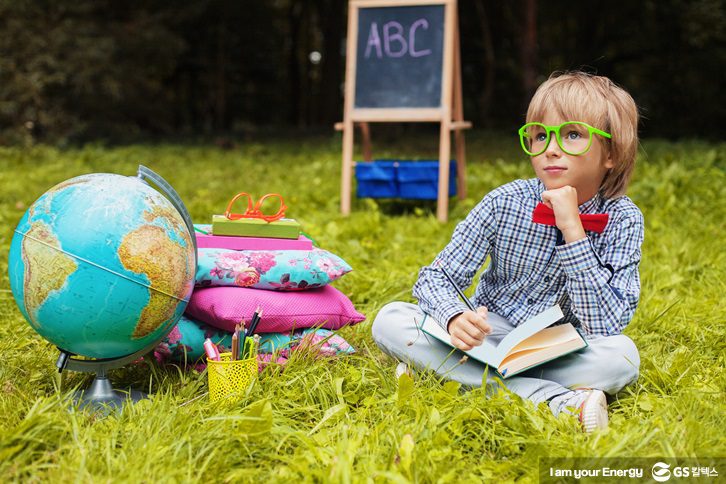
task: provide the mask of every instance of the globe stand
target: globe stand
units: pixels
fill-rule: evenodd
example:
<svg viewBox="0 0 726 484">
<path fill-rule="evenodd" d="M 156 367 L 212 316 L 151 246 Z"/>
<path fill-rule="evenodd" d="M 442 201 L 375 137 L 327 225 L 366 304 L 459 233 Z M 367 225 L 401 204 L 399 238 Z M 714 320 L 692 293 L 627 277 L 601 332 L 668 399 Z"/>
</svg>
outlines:
<svg viewBox="0 0 726 484">
<path fill-rule="evenodd" d="M 163 340 L 164 336 L 142 349 L 132 354 L 116 358 L 98 359 L 77 359 L 74 354 L 59 348 L 60 354 L 56 363 L 59 373 L 66 369 L 81 372 L 95 373 L 95 378 L 87 389 L 74 392 L 73 401 L 82 409 L 89 409 L 106 413 L 121 410 L 124 404 L 136 402 L 149 397 L 146 393 L 136 390 L 118 390 L 113 388 L 107 374 L 109 370 L 121 367 L 142 357 L 151 351 Z"/>
<path fill-rule="evenodd" d="M 114 390 L 107 376 L 102 374 L 96 374 L 96 376 L 88 389 L 75 391 L 73 401 L 82 409 L 90 407 L 94 410 L 104 409 L 105 410 L 111 409 L 116 410 L 120 410 L 126 402 L 135 403 L 149 396 L 145 393 L 137 390 L 129 389 L 128 391 Z"/>
</svg>

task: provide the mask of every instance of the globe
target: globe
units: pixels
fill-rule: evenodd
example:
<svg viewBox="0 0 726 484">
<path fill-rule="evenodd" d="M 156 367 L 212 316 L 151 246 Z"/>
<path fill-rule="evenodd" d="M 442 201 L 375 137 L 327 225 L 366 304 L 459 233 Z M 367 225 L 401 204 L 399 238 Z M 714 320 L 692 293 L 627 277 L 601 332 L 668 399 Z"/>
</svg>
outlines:
<svg viewBox="0 0 726 484">
<path fill-rule="evenodd" d="M 9 254 L 9 276 L 12 293 L 23 316 L 38 334 L 62 350 L 73 354 L 99 359 L 123 357 L 141 350 L 162 338 L 173 328 L 185 309 L 193 288 L 196 259 L 191 234 L 182 216 L 171 201 L 139 178 L 102 173 L 76 177 L 54 186 L 30 206 L 15 230 Z"/>
</svg>

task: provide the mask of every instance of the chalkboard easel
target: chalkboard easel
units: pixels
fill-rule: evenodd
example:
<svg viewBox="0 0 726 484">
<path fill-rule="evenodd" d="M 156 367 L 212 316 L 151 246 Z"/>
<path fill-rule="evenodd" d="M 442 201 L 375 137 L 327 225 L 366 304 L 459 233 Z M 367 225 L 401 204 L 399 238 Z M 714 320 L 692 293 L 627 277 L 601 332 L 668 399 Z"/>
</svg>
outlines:
<svg viewBox="0 0 726 484">
<path fill-rule="evenodd" d="M 372 161 L 369 122 L 435 122 L 440 124 L 437 218 L 445 222 L 448 217 L 449 162 L 451 157 L 451 132 L 454 132 L 457 168 L 457 194 L 461 200 L 466 196 L 465 143 L 463 130 L 471 127 L 471 123 L 463 120 L 463 110 L 458 25 L 456 0 L 351 0 L 349 4 L 344 119 L 335 129 L 343 131 L 343 144 L 341 190 L 341 213 L 346 215 L 350 214 L 354 139 L 354 130 L 356 125 L 362 130 L 362 148 L 365 161 Z"/>
</svg>

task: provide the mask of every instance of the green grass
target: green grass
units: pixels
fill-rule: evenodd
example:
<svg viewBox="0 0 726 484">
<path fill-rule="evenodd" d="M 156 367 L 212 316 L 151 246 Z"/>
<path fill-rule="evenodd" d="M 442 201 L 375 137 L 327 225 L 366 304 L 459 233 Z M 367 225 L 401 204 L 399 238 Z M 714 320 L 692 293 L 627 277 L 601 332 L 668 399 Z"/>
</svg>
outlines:
<svg viewBox="0 0 726 484">
<path fill-rule="evenodd" d="M 640 306 L 626 333 L 637 343 L 642 357 L 641 378 L 611 405 L 611 426 L 607 432 L 584 436 L 572 417 L 554 418 L 545 406 L 536 407 L 511 395 L 488 396 L 481 390 L 462 392 L 456 384 L 439 382 L 428 374 L 398 381 L 393 376 L 394 362 L 380 352 L 370 338 L 370 324 L 377 311 L 390 300 L 411 300 L 410 289 L 421 266 L 430 262 L 449 239 L 455 225 L 488 190 L 513 179 L 532 176 L 527 160 L 519 152 L 515 141 L 477 132 L 468 135 L 469 199 L 452 202 L 449 224 L 436 222 L 433 203 L 380 204 L 370 200 L 354 200 L 351 217 L 339 216 L 340 138 L 273 139 L 242 143 L 228 151 L 209 145 L 168 145 L 58 150 L 50 147 L 0 149 L 0 314 L 0 480 L 61 482 L 214 481 L 245 482 L 275 481 L 386 482 L 427 481 L 536 480 L 538 456 L 610 456 L 687 457 L 726 456 L 724 437 L 725 278 L 726 144 L 646 141 L 629 194 L 645 214 L 646 234 L 641 267 L 642 289 Z M 368 318 L 364 323 L 340 331 L 358 351 L 351 357 L 318 360 L 306 353 L 295 354 L 283 371 L 270 367 L 246 397 L 231 407 L 213 405 L 199 396 L 206 392 L 206 374 L 147 362 L 111 372 L 116 387 L 131 386 L 150 392 L 153 397 L 108 417 L 69 411 L 64 400 L 74 385 L 86 385 L 89 376 L 67 372 L 60 381 L 54 367 L 57 350 L 36 335 L 17 310 L 7 280 L 7 255 L 13 230 L 26 208 L 49 187 L 76 175 L 101 171 L 133 175 L 139 162 L 162 174 L 179 192 L 197 222 L 206 221 L 238 191 L 283 193 L 292 216 L 325 248 L 341 255 L 355 270 L 335 283 Z M 434 136 L 396 145 L 376 144 L 376 156 L 435 155 Z"/>
</svg>

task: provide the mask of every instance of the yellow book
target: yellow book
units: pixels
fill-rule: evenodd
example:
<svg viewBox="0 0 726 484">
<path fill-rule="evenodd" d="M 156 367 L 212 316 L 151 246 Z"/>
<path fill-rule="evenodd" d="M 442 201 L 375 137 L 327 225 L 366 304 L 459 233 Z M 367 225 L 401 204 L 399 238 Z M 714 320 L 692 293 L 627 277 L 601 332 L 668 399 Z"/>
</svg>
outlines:
<svg viewBox="0 0 726 484">
<path fill-rule="evenodd" d="M 212 228 L 213 235 L 218 236 L 240 236 L 270 238 L 298 239 L 300 235 L 300 225 L 296 220 L 285 218 L 272 222 L 254 218 L 243 218 L 235 220 L 231 220 L 223 215 L 213 215 Z"/>
</svg>

